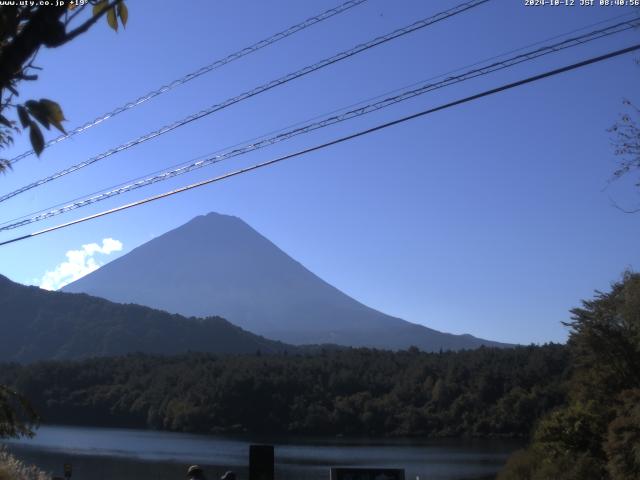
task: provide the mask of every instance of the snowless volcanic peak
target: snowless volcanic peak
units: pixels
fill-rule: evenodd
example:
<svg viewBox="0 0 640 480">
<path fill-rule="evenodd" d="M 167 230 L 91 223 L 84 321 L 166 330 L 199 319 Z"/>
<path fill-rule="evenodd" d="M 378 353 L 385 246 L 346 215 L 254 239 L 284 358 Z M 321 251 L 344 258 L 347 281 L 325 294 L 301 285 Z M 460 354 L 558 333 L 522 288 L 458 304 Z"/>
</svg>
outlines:
<svg viewBox="0 0 640 480">
<path fill-rule="evenodd" d="M 64 288 L 65 292 L 83 292 L 119 303 L 135 303 L 188 316 L 220 316 L 245 329 L 266 337 L 296 344 L 334 343 L 339 345 L 402 349 L 413 345 L 425 350 L 457 349 L 504 345 L 466 335 L 446 334 L 384 314 L 364 305 L 335 288 L 308 270 L 239 218 L 215 213 L 193 218 L 187 223 L 150 241 Z"/>
</svg>

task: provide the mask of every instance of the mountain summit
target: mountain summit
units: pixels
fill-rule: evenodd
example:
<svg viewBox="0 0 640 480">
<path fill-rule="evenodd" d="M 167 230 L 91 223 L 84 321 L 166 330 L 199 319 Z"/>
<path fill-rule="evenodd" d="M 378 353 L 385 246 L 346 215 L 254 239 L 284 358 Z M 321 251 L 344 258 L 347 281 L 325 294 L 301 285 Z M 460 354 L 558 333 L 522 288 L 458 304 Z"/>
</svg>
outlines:
<svg viewBox="0 0 640 480">
<path fill-rule="evenodd" d="M 188 316 L 204 317 L 218 315 L 245 329 L 264 336 L 295 344 L 333 343 L 340 345 L 401 349 L 414 345 L 425 350 L 476 348 L 481 345 L 492 346 L 503 345 L 469 336 L 446 334 L 384 314 L 360 303 L 319 278 L 237 217 L 212 213 L 195 219 L 146 243 L 64 288 L 66 292 L 85 293 L 121 303 L 136 303 Z"/>
</svg>

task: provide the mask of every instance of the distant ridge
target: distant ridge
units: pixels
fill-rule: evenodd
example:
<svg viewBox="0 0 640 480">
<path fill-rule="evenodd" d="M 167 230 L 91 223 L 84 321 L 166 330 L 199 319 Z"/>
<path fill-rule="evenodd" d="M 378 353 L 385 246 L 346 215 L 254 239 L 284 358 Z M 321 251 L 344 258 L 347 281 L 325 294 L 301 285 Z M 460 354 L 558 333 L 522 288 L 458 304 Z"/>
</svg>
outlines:
<svg viewBox="0 0 640 480">
<path fill-rule="evenodd" d="M 427 351 L 468 349 L 482 346 L 509 346 L 467 335 L 447 334 L 384 314 L 360 303 L 319 278 L 237 217 L 211 213 L 193 219 L 187 223 L 150 241 L 64 288 L 64 292 L 82 292 L 123 303 L 136 303 L 184 315 L 201 317 L 219 315 L 252 332 L 293 344 L 314 344 L 327 343 L 348 346 L 362 346 L 392 349 L 402 349 L 415 346 Z"/>
<path fill-rule="evenodd" d="M 0 361 L 30 362 L 42 360 L 67 359 L 77 359 L 101 356 L 111 356 L 137 352 L 161 354 L 177 354 L 192 351 L 222 354 L 254 354 L 258 351 L 264 353 L 295 352 L 296 347 L 269 340 L 245 331 L 221 318 L 213 317 L 202 319 L 189 318 L 137 305 L 122 305 L 91 296 L 48 291 L 15 283 L 0 274 Z"/>
</svg>

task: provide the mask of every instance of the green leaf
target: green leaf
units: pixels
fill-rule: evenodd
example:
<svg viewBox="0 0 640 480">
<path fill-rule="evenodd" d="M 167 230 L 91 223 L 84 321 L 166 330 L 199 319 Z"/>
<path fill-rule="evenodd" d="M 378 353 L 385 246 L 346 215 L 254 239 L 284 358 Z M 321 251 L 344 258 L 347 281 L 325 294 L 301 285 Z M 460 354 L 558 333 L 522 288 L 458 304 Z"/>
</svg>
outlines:
<svg viewBox="0 0 640 480">
<path fill-rule="evenodd" d="M 110 27 L 116 31 L 118 30 L 118 25 L 115 8 L 111 8 L 107 13 L 107 21 Z"/>
<path fill-rule="evenodd" d="M 30 140 L 35 153 L 39 156 L 44 149 L 44 138 L 40 129 L 36 123 L 32 123 L 30 129 Z"/>
<path fill-rule="evenodd" d="M 25 107 L 21 105 L 17 105 L 17 111 L 20 122 L 23 128 L 27 128 L 32 123 L 28 113 Z"/>
<path fill-rule="evenodd" d="M 66 119 L 60 106 L 58 103 L 48 99 L 42 98 L 39 102 L 42 107 L 47 113 L 47 117 L 51 124 L 61 132 L 67 134 L 61 122 L 66 120 Z"/>
<path fill-rule="evenodd" d="M 97 3 L 93 6 L 92 13 L 94 17 L 98 15 L 106 8 L 108 4 L 108 0 L 101 0 L 101 1 Z"/>
<path fill-rule="evenodd" d="M 124 1 L 117 5 L 117 13 L 120 19 L 123 26 L 125 28 L 128 20 L 128 9 Z"/>
<path fill-rule="evenodd" d="M 25 104 L 28 109 L 29 113 L 39 122 L 46 128 L 49 129 L 50 125 L 49 116 L 48 112 L 39 102 L 32 100 L 28 100 Z"/>
</svg>

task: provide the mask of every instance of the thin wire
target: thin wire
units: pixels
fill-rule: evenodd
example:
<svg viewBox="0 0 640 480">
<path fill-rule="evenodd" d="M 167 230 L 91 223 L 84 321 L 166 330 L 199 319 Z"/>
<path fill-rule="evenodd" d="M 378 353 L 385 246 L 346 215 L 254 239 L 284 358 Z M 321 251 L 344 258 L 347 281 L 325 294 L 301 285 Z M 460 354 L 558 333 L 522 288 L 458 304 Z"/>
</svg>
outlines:
<svg viewBox="0 0 640 480">
<path fill-rule="evenodd" d="M 386 108 L 401 102 L 438 89 L 492 73 L 566 49 L 571 48 L 631 29 L 637 25 L 637 21 L 625 21 L 614 25 L 533 50 L 483 67 L 471 70 L 460 75 L 448 77 L 437 83 L 424 83 L 419 87 L 404 91 L 397 95 L 386 98 L 380 101 L 364 105 L 337 115 L 326 117 L 319 121 L 313 122 L 271 137 L 259 137 L 258 141 L 221 153 L 210 154 L 208 158 L 201 156 L 190 162 L 184 163 L 172 169 L 156 172 L 146 177 L 141 177 L 112 189 L 104 190 L 89 197 L 82 197 L 61 206 L 57 206 L 31 217 L 24 216 L 0 223 L 0 231 L 10 230 L 43 220 L 105 200 L 109 198 L 160 182 L 238 156 L 290 139 L 294 137 Z"/>
<path fill-rule="evenodd" d="M 243 49 L 187 74 L 180 78 L 149 92 L 135 100 L 126 103 L 107 113 L 101 115 L 93 120 L 71 130 L 67 133 L 45 143 L 46 148 L 85 131 L 125 111 L 140 105 L 158 96 L 214 70 L 277 42 L 316 24 L 346 11 L 367 1 L 368 0 L 349 0 L 343 4 L 314 16 Z M 13 158 L 8 162 L 12 165 L 36 152 L 31 149 Z"/>
<path fill-rule="evenodd" d="M 220 181 L 297 157 L 354 139 L 363 136 L 412 120 L 443 110 L 467 103 L 504 91 L 593 64 L 635 51 L 640 50 L 640 43 L 628 47 L 536 75 L 451 102 L 388 122 L 321 144 L 267 161 L 236 170 L 219 176 L 185 186 L 166 192 L 101 212 L 5 241 L 0 242 L 0 246 L 20 241 L 51 232 L 131 208 Z"/>
<path fill-rule="evenodd" d="M 472 0 L 430 17 L 418 21 L 408 26 L 396 30 L 386 35 L 378 37 L 366 43 L 358 45 L 346 51 L 340 53 L 260 86 L 196 113 L 119 146 L 39 180 L 8 193 L 0 197 L 0 203 L 17 195 L 50 182 L 88 166 L 106 158 L 157 137 L 242 101 L 345 59 L 382 44 L 426 27 L 486 3 L 492 0 Z"/>
<path fill-rule="evenodd" d="M 441 78 L 490 61 L 498 59 L 510 54 L 520 52 L 538 45 L 601 25 L 622 18 L 632 16 L 637 17 L 636 12 L 628 12 L 596 22 L 538 41 L 478 61 L 413 83 L 351 104 L 310 118 L 264 134 L 260 136 L 254 137 L 197 157 L 191 160 L 191 162 L 243 145 L 250 142 L 254 142 L 270 135 L 283 132 L 288 129 L 302 125 L 308 122 L 358 106 L 416 86 L 435 79 Z M 128 181 L 115 184 L 98 191 L 80 196 L 52 206 L 48 209 L 58 208 L 72 202 L 76 202 L 89 196 L 93 196 L 108 190 L 113 190 L 152 175 L 160 174 L 168 169 L 163 168 Z M 7 224 L 42 213 L 46 213 L 47 209 L 41 209 L 0 223 L 0 227 Z M 168 168 L 177 168 L 189 162 L 184 162 L 174 165 Z"/>
</svg>

